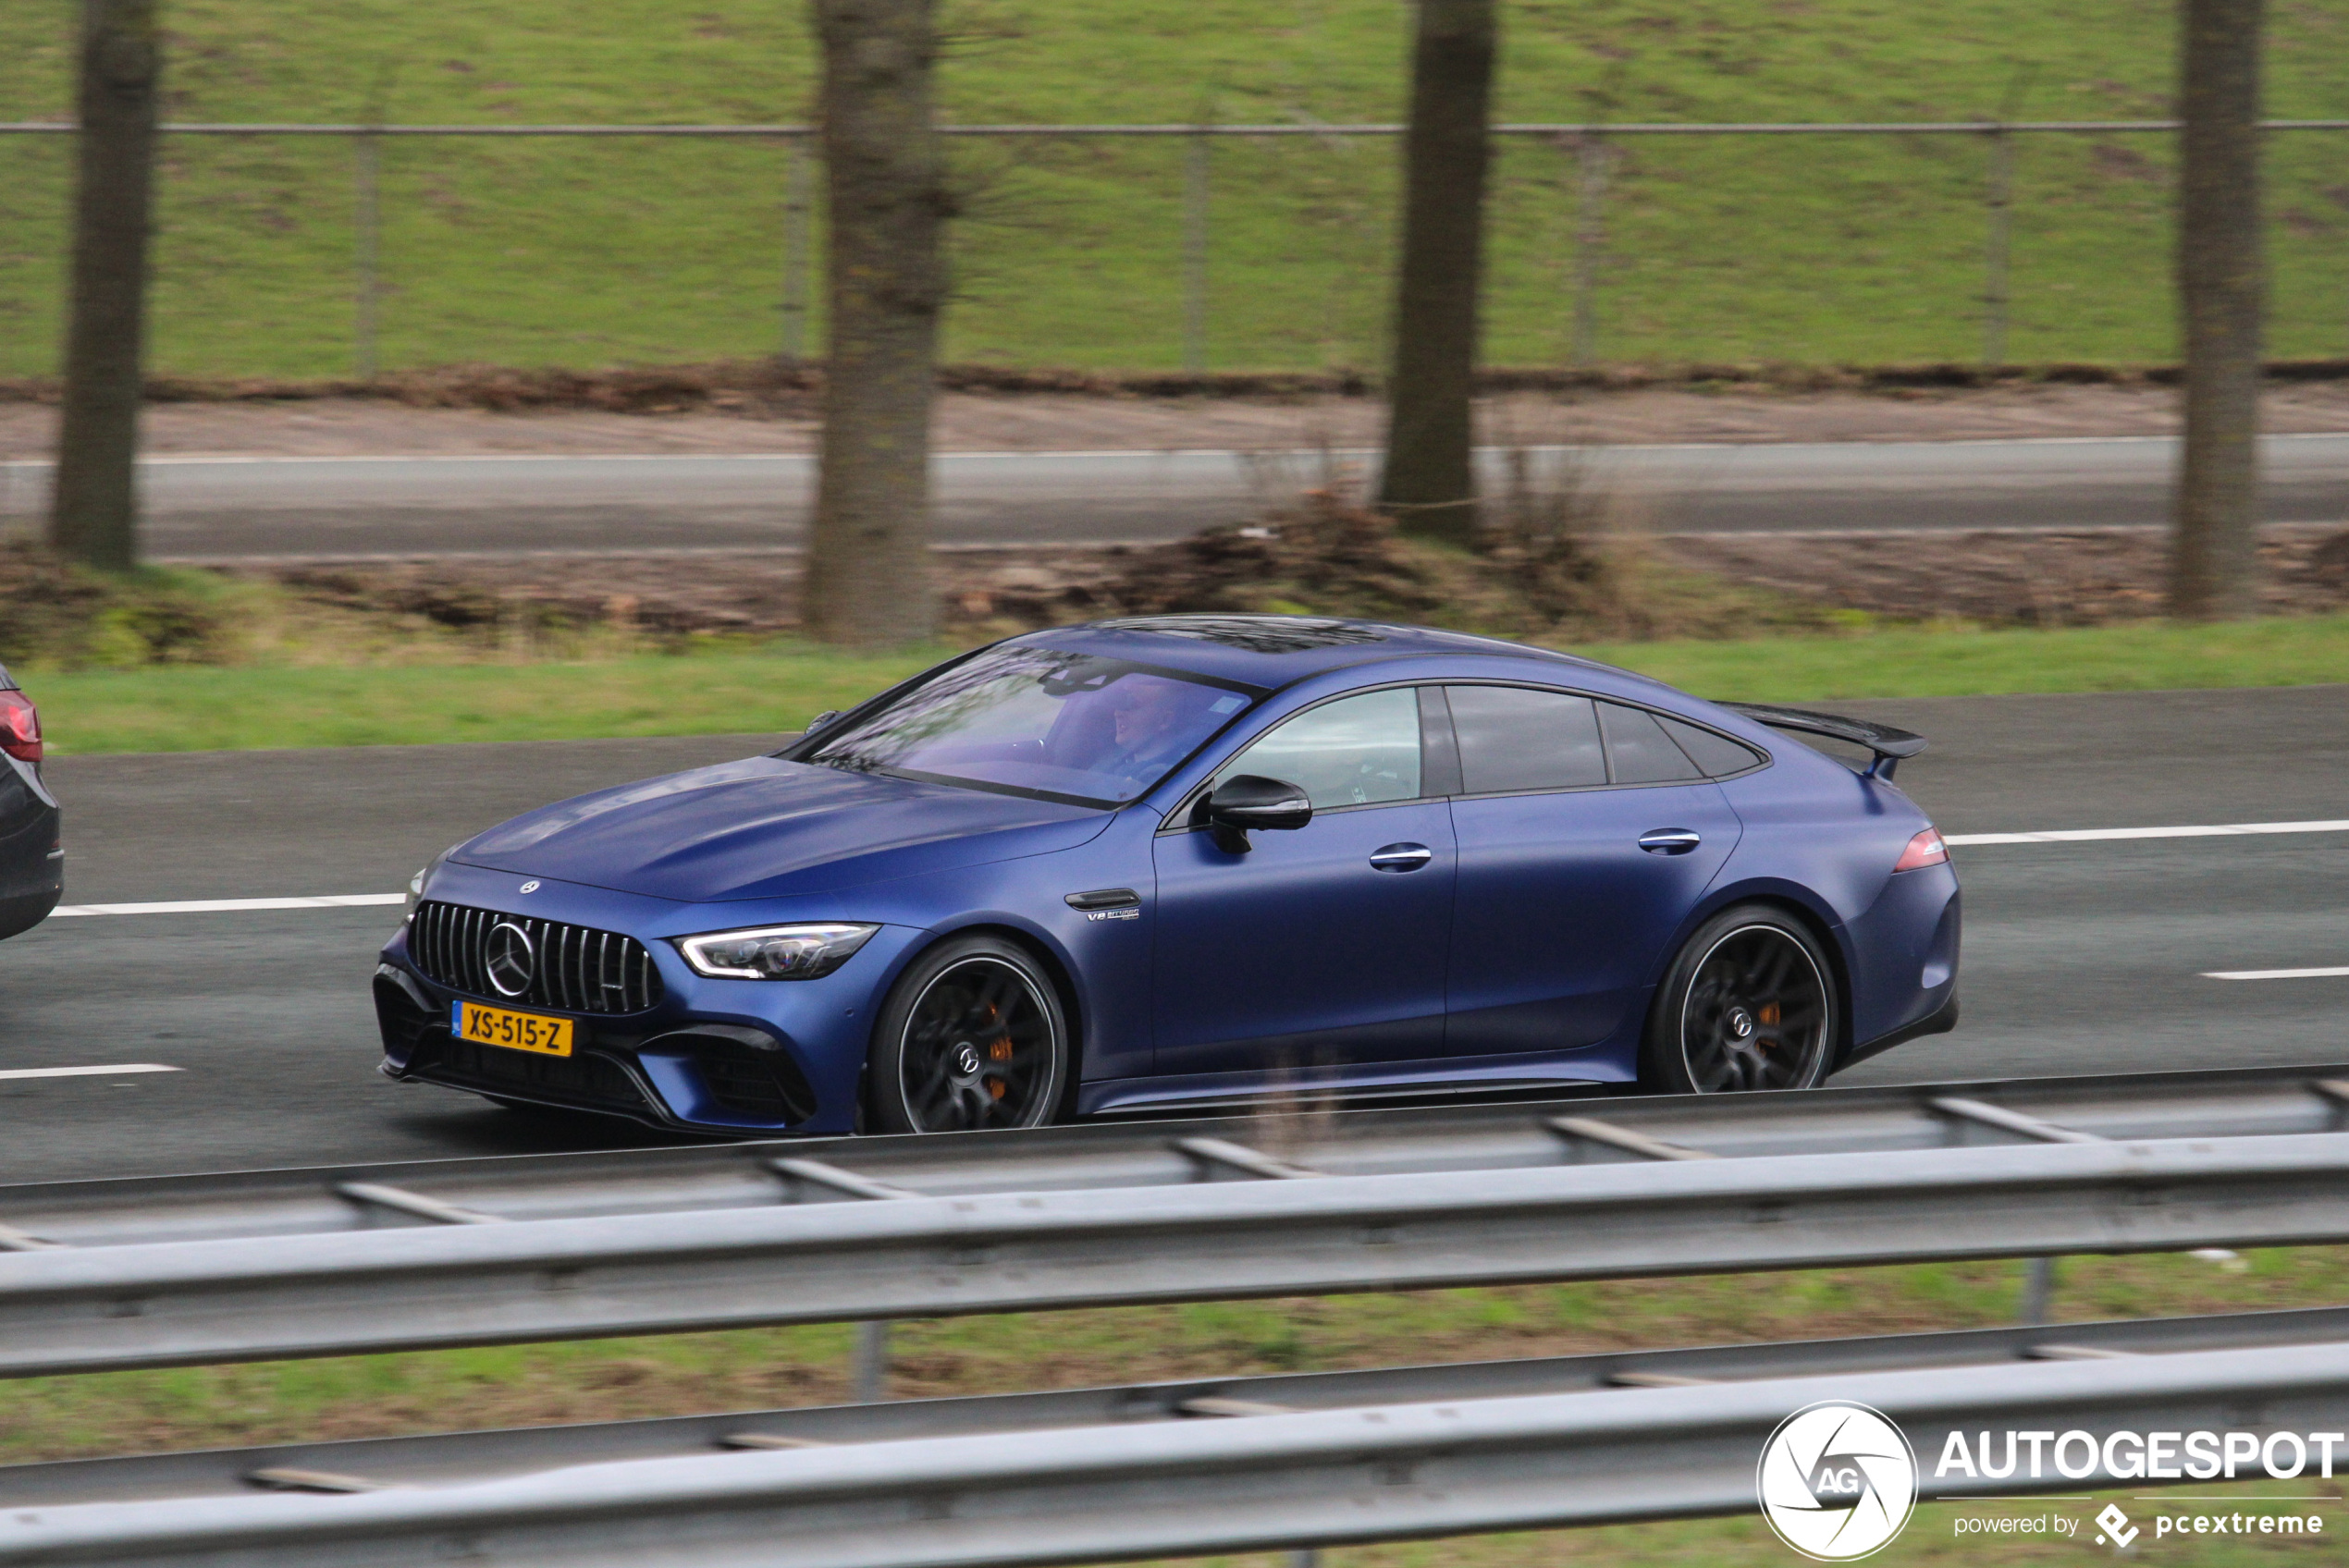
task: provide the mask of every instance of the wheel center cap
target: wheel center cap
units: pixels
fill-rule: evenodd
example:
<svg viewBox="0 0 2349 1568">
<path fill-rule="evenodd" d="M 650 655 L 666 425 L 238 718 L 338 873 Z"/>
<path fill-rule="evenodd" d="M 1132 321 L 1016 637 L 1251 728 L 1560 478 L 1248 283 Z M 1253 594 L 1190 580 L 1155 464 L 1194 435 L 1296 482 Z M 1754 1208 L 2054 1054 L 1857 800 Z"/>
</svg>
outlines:
<svg viewBox="0 0 2349 1568">
<path fill-rule="evenodd" d="M 952 1060 L 955 1072 L 962 1077 L 970 1078 L 978 1076 L 982 1070 L 982 1060 L 978 1052 L 971 1043 L 965 1042 L 957 1045 L 952 1052 Z"/>
<path fill-rule="evenodd" d="M 1743 1007 L 1733 1007 L 1728 1012 L 1725 1022 L 1731 1039 L 1741 1041 L 1747 1040 L 1754 1035 L 1756 1027 L 1753 1015 Z"/>
</svg>

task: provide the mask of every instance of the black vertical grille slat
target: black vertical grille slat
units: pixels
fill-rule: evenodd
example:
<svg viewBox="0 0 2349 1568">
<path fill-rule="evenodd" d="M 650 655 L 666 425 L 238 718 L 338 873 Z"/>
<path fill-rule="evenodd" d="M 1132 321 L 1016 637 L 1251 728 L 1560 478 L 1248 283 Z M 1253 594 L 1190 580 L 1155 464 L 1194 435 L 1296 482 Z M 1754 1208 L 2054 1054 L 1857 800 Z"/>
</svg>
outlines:
<svg viewBox="0 0 2349 1568">
<path fill-rule="evenodd" d="M 664 996 L 658 972 L 645 945 L 626 934 L 434 901 L 420 903 L 411 930 L 410 955 L 416 967 L 438 984 L 495 1001 L 510 1001 L 573 1012 L 619 1013 L 642 1011 L 656 1006 Z M 487 981 L 487 948 L 490 930 L 506 919 L 517 923 L 531 938 L 538 956 L 537 973 L 523 996 L 508 999 L 495 992 Z"/>
<path fill-rule="evenodd" d="M 486 936 L 492 923 L 487 912 L 476 911 L 469 921 L 469 931 L 467 953 L 473 987 L 486 995 L 489 990 L 486 965 Z"/>
<path fill-rule="evenodd" d="M 541 956 L 538 967 L 539 983 L 533 988 L 536 998 L 547 1005 L 572 1011 L 564 960 L 564 931 L 548 923 L 539 922 L 532 936 Z"/>
</svg>

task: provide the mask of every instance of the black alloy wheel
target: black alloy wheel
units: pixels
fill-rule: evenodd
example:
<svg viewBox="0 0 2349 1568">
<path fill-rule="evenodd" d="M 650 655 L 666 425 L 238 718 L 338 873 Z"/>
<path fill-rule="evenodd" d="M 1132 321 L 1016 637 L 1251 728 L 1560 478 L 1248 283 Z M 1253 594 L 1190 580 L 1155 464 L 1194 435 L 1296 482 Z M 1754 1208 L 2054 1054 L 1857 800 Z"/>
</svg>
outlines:
<svg viewBox="0 0 2349 1568">
<path fill-rule="evenodd" d="M 1658 991 L 1641 1061 L 1642 1085 L 1664 1092 L 1704 1094 L 1814 1087 L 1824 1077 L 1836 1039 L 1836 998 L 1826 957 L 1810 933 L 1786 913 L 1762 905 L 1730 910 L 1708 922 L 1686 944 Z"/>
<path fill-rule="evenodd" d="M 898 981 L 883 1009 L 871 1062 L 870 1109 L 878 1131 L 931 1133 L 1039 1126 L 1055 1118 L 1067 1084 L 1067 1032 L 1063 1010 L 1052 981 L 1022 949 L 998 938 L 979 937 L 947 942 L 920 960 Z"/>
</svg>

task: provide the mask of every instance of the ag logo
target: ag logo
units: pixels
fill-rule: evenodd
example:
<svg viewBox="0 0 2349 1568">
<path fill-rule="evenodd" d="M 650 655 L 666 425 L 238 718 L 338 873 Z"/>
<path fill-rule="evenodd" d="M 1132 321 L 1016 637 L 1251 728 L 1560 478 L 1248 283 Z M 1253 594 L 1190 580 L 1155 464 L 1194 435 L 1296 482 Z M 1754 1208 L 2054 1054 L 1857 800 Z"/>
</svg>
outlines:
<svg viewBox="0 0 2349 1568">
<path fill-rule="evenodd" d="M 1803 1408 L 1783 1422 L 1766 1441 L 1757 1470 L 1757 1495 L 1765 1517 L 1783 1542 L 1803 1555 L 1821 1562 L 1846 1562 L 1868 1556 L 1894 1539 L 1903 1527 L 1916 1501 L 1918 1470 L 1914 1454 L 1905 1437 L 1888 1418 L 1868 1406 L 1830 1400 Z"/>
</svg>

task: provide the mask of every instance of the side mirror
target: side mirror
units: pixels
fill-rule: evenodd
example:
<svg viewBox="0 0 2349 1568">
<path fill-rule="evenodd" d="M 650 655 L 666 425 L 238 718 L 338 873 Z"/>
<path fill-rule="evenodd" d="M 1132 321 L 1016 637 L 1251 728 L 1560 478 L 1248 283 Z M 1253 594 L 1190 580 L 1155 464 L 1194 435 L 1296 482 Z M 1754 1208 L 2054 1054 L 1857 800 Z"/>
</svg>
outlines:
<svg viewBox="0 0 2349 1568">
<path fill-rule="evenodd" d="M 1200 810 L 1219 846 L 1230 853 L 1247 852 L 1250 847 L 1247 833 L 1253 829 L 1295 830 L 1309 825 L 1313 811 L 1307 792 L 1297 785 L 1260 776 L 1241 775 L 1224 780 L 1203 801 Z"/>
</svg>

